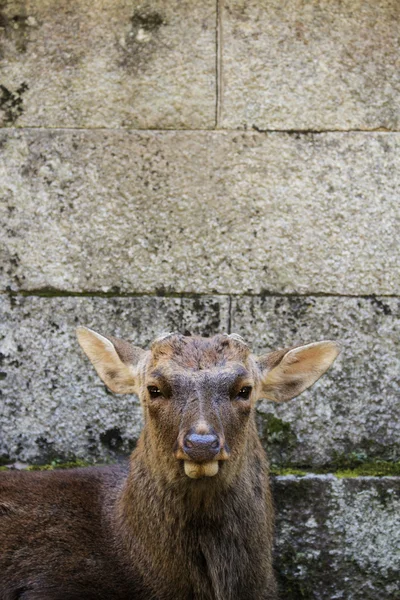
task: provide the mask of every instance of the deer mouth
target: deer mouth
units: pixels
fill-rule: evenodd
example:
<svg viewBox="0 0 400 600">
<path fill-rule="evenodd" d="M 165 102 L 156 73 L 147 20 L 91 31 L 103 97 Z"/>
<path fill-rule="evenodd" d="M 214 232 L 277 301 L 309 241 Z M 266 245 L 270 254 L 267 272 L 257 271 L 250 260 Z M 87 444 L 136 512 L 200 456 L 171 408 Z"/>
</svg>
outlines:
<svg viewBox="0 0 400 600">
<path fill-rule="evenodd" d="M 218 460 L 214 460 L 206 462 L 199 463 L 188 460 L 184 460 L 184 469 L 185 473 L 189 478 L 193 479 L 197 479 L 205 477 L 213 477 L 218 473 L 219 469 L 219 464 Z"/>
</svg>

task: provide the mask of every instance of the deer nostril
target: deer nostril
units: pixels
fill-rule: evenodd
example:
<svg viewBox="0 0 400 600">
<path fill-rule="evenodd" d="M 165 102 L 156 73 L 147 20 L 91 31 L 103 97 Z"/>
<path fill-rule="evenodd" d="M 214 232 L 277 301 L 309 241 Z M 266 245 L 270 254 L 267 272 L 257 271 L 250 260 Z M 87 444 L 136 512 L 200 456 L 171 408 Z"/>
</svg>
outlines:
<svg viewBox="0 0 400 600">
<path fill-rule="evenodd" d="M 212 460 L 219 451 L 220 449 L 220 441 L 218 436 L 214 434 L 203 435 L 194 433 L 189 433 L 184 437 L 183 444 L 185 452 L 191 459 L 201 461 Z"/>
</svg>

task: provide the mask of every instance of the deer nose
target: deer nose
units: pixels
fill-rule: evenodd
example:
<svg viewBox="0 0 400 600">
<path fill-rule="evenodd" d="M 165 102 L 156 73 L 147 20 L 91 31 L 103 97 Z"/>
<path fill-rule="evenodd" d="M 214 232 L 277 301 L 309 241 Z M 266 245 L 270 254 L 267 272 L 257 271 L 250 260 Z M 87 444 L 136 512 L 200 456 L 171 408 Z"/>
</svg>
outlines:
<svg viewBox="0 0 400 600">
<path fill-rule="evenodd" d="M 190 459 L 196 462 L 203 462 L 213 460 L 220 450 L 220 441 L 217 435 L 213 434 L 205 434 L 189 433 L 184 437 L 183 444 L 185 453 L 189 456 Z"/>
</svg>

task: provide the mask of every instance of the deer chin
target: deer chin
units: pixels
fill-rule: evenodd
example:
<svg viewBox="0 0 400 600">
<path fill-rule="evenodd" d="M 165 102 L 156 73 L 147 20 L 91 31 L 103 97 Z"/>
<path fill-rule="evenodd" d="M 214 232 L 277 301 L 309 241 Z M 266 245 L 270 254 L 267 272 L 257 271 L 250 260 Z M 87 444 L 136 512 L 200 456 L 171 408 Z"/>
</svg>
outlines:
<svg viewBox="0 0 400 600">
<path fill-rule="evenodd" d="M 207 462 L 203 463 L 198 463 L 188 460 L 184 460 L 184 467 L 185 473 L 189 478 L 196 479 L 207 477 L 213 477 L 218 473 L 219 469 L 219 464 L 217 460 Z"/>
</svg>

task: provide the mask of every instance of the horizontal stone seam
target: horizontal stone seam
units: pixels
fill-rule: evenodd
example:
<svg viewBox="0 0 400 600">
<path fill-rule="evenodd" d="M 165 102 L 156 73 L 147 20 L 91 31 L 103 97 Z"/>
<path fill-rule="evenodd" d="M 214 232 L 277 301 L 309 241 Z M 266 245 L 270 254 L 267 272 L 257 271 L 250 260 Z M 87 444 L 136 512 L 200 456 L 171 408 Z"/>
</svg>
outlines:
<svg viewBox="0 0 400 600">
<path fill-rule="evenodd" d="M 295 481 L 314 480 L 331 481 L 336 480 L 345 481 L 364 480 L 383 481 L 381 480 L 400 481 L 400 476 L 394 475 L 377 476 L 357 475 L 358 476 L 340 477 L 336 476 L 335 473 L 323 474 L 318 474 L 310 473 L 304 476 L 294 475 L 277 475 L 271 474 L 270 477 L 276 480 L 283 481 Z"/>
<path fill-rule="evenodd" d="M 255 125 L 252 125 L 250 130 L 254 131 L 258 133 L 276 133 L 299 134 L 307 135 L 308 134 L 337 133 L 398 133 L 400 130 L 394 129 L 390 129 L 382 127 L 373 128 L 369 128 L 339 129 L 292 129 L 278 129 L 260 128 Z M 245 129 L 229 129 L 229 131 L 242 131 Z"/>
<path fill-rule="evenodd" d="M 87 132 L 95 131 L 102 132 L 122 132 L 143 133 L 147 132 L 162 133 L 179 133 L 183 132 L 190 133 L 246 133 L 272 134 L 303 135 L 339 133 L 347 134 L 356 133 L 367 133 L 365 134 L 378 133 L 396 134 L 400 133 L 400 129 L 373 128 L 371 129 L 274 129 L 262 129 L 253 125 L 251 128 L 233 128 L 211 127 L 207 129 L 203 128 L 194 129 L 182 128 L 167 128 L 163 129 L 155 128 L 149 128 L 111 127 L 47 127 L 30 125 L 22 127 L 14 127 L 0 126 L 0 131 L 24 132 L 25 131 L 53 131 L 68 132 L 72 131 Z"/>
<path fill-rule="evenodd" d="M 0 290 L 0 295 L 14 297 L 93 297 L 116 298 L 150 297 L 165 298 L 197 298 L 214 296 L 227 298 L 260 298 L 275 297 L 279 298 L 294 297 L 309 298 L 307 297 L 328 298 L 355 298 L 364 299 L 389 298 L 400 299 L 400 294 L 394 294 L 377 293 L 371 294 L 341 294 L 326 292 L 309 292 L 305 293 L 295 292 L 286 293 L 282 292 L 244 293 L 226 293 L 214 291 L 196 292 L 187 291 L 179 292 L 170 292 L 160 293 L 159 291 L 151 292 L 121 292 L 81 291 L 83 292 L 52 289 L 36 289 L 32 290 L 20 290 L 16 291 L 4 290 Z"/>
<path fill-rule="evenodd" d="M 378 482 L 379 481 L 400 482 L 400 476 L 396 475 L 384 475 L 380 476 L 370 475 L 355 475 L 347 476 L 337 475 L 335 472 L 322 474 L 310 472 L 305 475 L 289 474 L 282 475 L 278 474 L 270 473 L 271 480 L 294 482 L 311 481 L 323 481 L 327 482 L 340 481 L 352 481 L 357 480 Z M 7 466 L 0 466 L 0 472 L 8 472 L 16 470 L 40 471 L 51 470 L 60 470 L 78 468 L 97 467 L 101 468 L 105 464 L 95 464 L 83 461 L 80 461 L 75 464 L 73 463 L 64 464 L 38 465 L 27 464 L 21 469 L 15 469 L 12 464 Z"/>
<path fill-rule="evenodd" d="M 306 479 L 311 477 L 318 478 L 327 478 L 325 477 L 340 479 L 373 478 L 377 479 L 390 478 L 400 478 L 400 461 L 378 461 L 372 462 L 350 467 L 340 467 L 331 463 L 327 463 L 321 467 L 314 464 L 302 465 L 290 464 L 280 467 L 270 463 L 269 476 L 278 477 L 295 477 L 301 479 Z"/>
</svg>

